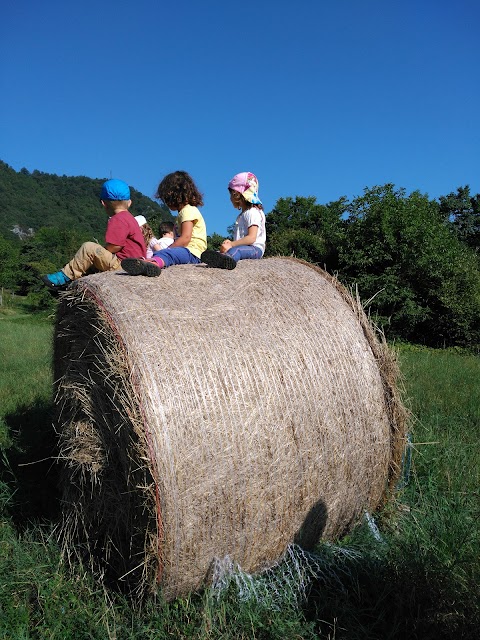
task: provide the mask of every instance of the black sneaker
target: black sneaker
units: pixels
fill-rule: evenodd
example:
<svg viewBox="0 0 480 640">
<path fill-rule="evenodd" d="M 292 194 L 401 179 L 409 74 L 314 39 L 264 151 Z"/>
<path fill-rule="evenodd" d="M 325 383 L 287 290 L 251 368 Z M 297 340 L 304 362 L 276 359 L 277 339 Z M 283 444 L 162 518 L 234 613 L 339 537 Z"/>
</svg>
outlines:
<svg viewBox="0 0 480 640">
<path fill-rule="evenodd" d="M 121 261 L 121 267 L 130 275 L 136 276 L 139 275 L 144 275 L 148 277 L 156 277 L 161 275 L 161 270 L 159 266 L 155 263 L 147 260 L 143 260 L 138 258 L 126 258 Z"/>
<path fill-rule="evenodd" d="M 231 270 L 236 267 L 236 261 L 228 254 L 206 249 L 201 255 L 201 260 L 210 267 Z"/>
</svg>

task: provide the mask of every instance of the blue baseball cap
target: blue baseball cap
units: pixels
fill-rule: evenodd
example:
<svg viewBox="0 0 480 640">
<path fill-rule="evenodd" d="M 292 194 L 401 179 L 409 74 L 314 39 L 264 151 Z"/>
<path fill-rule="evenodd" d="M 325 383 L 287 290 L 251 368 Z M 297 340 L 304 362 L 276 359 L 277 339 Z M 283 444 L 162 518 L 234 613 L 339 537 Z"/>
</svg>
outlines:
<svg viewBox="0 0 480 640">
<path fill-rule="evenodd" d="M 101 192 L 101 200 L 130 200 L 130 190 L 128 185 L 124 181 L 116 179 L 110 179 L 103 184 Z"/>
</svg>

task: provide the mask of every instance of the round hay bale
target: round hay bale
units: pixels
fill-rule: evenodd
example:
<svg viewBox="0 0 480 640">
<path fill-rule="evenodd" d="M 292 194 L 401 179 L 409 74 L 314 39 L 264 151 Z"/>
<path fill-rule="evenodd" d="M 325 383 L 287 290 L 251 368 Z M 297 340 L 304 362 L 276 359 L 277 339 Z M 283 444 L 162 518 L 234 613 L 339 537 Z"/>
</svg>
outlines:
<svg viewBox="0 0 480 640">
<path fill-rule="evenodd" d="M 79 280 L 62 298 L 58 308 L 55 336 L 55 370 L 64 512 L 63 537 L 65 551 L 90 560 L 93 569 L 106 577 L 125 581 L 132 590 L 142 594 L 160 585 L 166 598 L 184 594 L 205 584 L 213 560 L 227 555 L 249 573 L 275 564 L 291 541 L 310 549 L 320 538 L 332 539 L 348 531 L 366 512 L 377 508 L 396 482 L 405 437 L 405 412 L 397 394 L 395 362 L 385 343 L 377 339 L 360 305 L 334 278 L 315 266 L 290 258 L 270 258 L 259 261 L 241 261 L 234 271 L 211 270 L 203 265 L 178 266 L 165 270 L 159 278 L 132 277 L 120 272 L 96 274 Z"/>
</svg>

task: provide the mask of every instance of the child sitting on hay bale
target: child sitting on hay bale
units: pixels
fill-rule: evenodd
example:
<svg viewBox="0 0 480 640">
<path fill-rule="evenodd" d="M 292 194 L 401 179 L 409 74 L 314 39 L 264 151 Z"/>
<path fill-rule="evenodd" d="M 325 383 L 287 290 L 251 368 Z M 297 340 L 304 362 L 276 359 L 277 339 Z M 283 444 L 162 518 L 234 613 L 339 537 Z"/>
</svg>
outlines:
<svg viewBox="0 0 480 640">
<path fill-rule="evenodd" d="M 230 270 L 235 268 L 238 261 L 245 259 L 261 259 L 265 251 L 266 236 L 265 227 L 265 216 L 262 203 L 258 196 L 258 181 L 255 175 L 249 172 L 244 172 L 235 175 L 229 183 L 228 188 L 233 206 L 241 211 L 236 220 L 234 232 L 234 240 L 224 239 L 219 251 L 206 250 L 201 257 L 202 261 L 211 267 L 221 268 Z"/>
<path fill-rule="evenodd" d="M 111 179 L 103 184 L 101 192 L 101 202 L 109 216 L 105 237 L 106 243 L 105 247 L 93 242 L 84 242 L 72 260 L 59 271 L 42 277 L 43 282 L 53 291 L 64 290 L 72 281 L 90 273 L 117 270 L 121 269 L 121 259 L 141 255 L 145 256 L 146 250 L 144 239 L 141 229 L 134 217 L 128 210 L 131 205 L 130 192 L 129 186 L 121 180 Z"/>
<path fill-rule="evenodd" d="M 160 233 L 160 237 L 158 241 L 159 248 L 154 250 L 156 251 L 168 248 L 174 241 L 174 222 L 164 221 L 160 225 L 159 229 Z"/>
<path fill-rule="evenodd" d="M 137 215 L 135 218 L 140 226 L 143 234 L 146 247 L 146 257 L 151 259 L 154 251 L 158 251 L 166 248 L 174 242 L 174 223 L 166 221 L 162 222 L 159 229 L 161 237 L 158 239 L 154 236 L 154 232 L 143 215 Z"/>
<path fill-rule="evenodd" d="M 141 257 L 124 259 L 121 264 L 122 268 L 130 275 L 143 275 L 152 277 L 161 275 L 161 269 L 174 265 L 183 264 L 201 263 L 200 257 L 207 247 L 207 235 L 205 222 L 198 208 L 203 205 L 203 198 L 192 178 L 189 174 L 183 171 L 176 171 L 164 177 L 160 183 L 156 195 L 170 210 L 178 212 L 175 224 L 175 240 L 168 248 L 158 251 L 154 251 L 151 259 L 145 259 Z"/>
</svg>

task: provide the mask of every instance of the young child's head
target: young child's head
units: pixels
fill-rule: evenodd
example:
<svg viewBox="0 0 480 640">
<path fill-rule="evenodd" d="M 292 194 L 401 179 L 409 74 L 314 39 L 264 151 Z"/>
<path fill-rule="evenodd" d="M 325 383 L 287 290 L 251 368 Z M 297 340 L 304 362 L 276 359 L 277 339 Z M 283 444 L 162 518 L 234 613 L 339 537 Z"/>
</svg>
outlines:
<svg viewBox="0 0 480 640">
<path fill-rule="evenodd" d="M 159 230 L 160 236 L 163 237 L 168 236 L 166 235 L 173 237 L 174 227 L 174 223 L 169 221 L 163 221 L 160 225 Z"/>
<path fill-rule="evenodd" d="M 100 199 L 105 208 L 110 211 L 114 211 L 127 210 L 131 206 L 130 191 L 128 184 L 121 180 L 115 179 L 110 179 L 102 185 L 101 195 Z"/>
<path fill-rule="evenodd" d="M 143 215 L 136 215 L 135 218 L 140 227 L 142 231 L 145 243 L 148 245 L 150 241 L 154 236 L 153 230 L 151 228 L 146 219 Z"/>
<path fill-rule="evenodd" d="M 230 194 L 230 198 L 232 203 L 235 208 L 244 211 L 251 208 L 253 206 L 263 210 L 263 206 L 261 201 L 258 196 L 258 189 L 259 187 L 258 180 L 254 174 L 250 172 L 243 172 L 235 175 L 230 181 L 228 187 Z"/>
<path fill-rule="evenodd" d="M 182 171 L 176 171 L 165 176 L 159 185 L 155 197 L 163 201 L 169 209 L 179 211 L 186 205 L 203 206 L 203 198 L 201 194 L 190 175 L 186 172 Z"/>
</svg>

